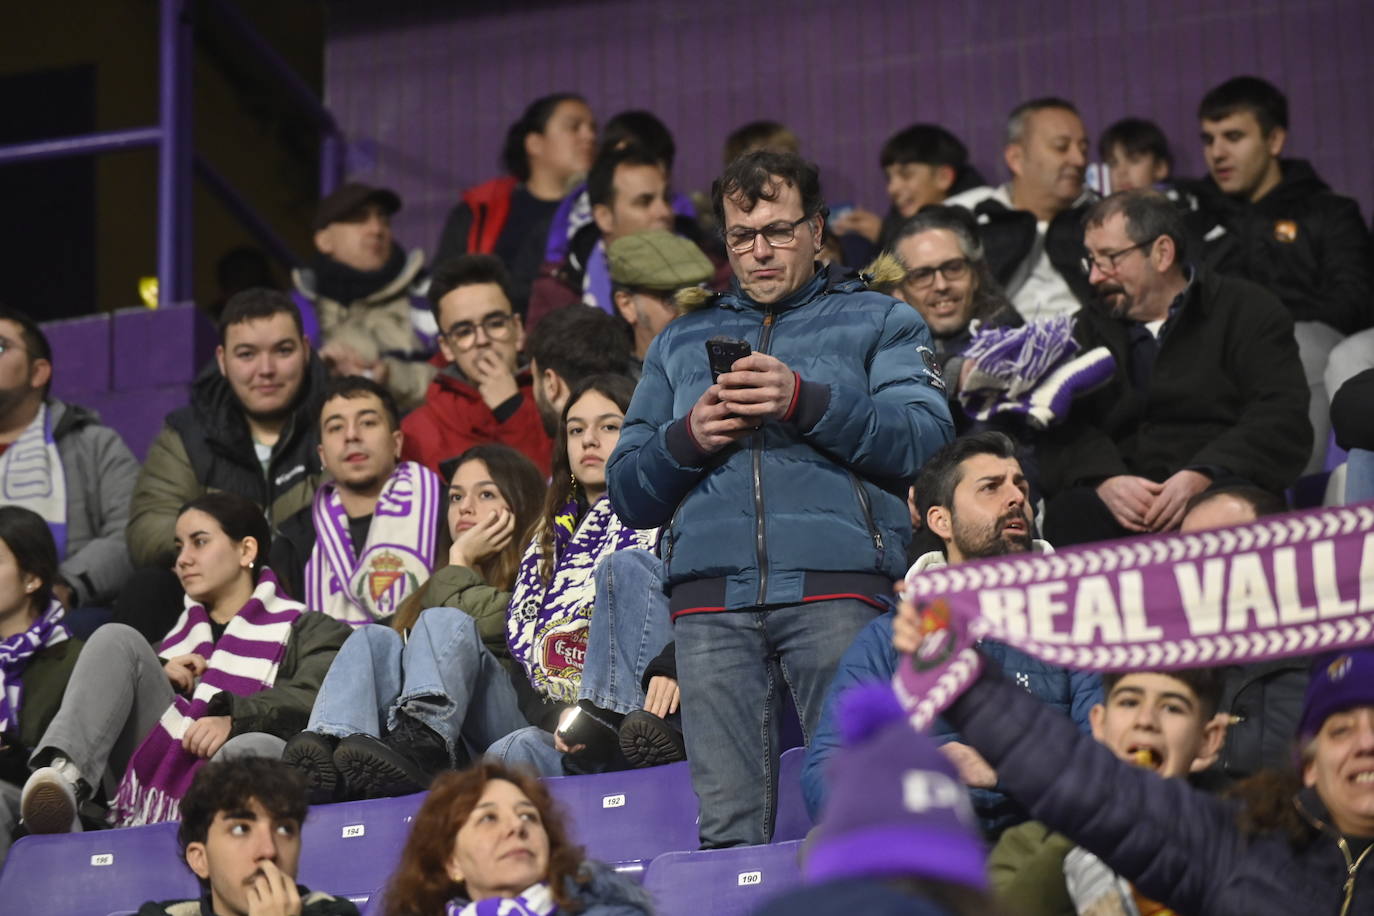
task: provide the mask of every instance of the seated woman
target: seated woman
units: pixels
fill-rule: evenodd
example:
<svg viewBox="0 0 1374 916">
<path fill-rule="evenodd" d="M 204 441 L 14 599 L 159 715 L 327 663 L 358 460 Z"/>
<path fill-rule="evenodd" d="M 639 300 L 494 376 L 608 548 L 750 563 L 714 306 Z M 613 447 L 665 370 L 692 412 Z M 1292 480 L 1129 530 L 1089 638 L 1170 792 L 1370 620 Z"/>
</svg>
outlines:
<svg viewBox="0 0 1374 916">
<path fill-rule="evenodd" d="M 285 759 L 309 772 L 317 797 L 394 795 L 423 789 L 435 773 L 485 751 L 492 742 L 533 723 L 551 734 L 559 717 L 578 700 L 584 657 L 593 657 L 586 635 L 598 587 L 591 573 L 604 558 L 629 548 L 651 548 L 656 534 L 624 528 L 605 499 L 604 464 L 615 445 L 634 385 L 620 376 L 596 376 L 582 382 L 570 395 L 553 463 L 555 481 L 520 562 L 512 593 L 498 595 L 493 591 L 443 595 L 426 590 L 424 601 L 446 600 L 453 606 L 432 606 L 420 614 L 403 653 L 398 637 L 365 627 L 353 637 L 326 680 L 306 733 L 290 741 Z M 635 642 L 656 653 L 668 640 L 667 603 L 661 600 L 654 614 L 641 608 Z M 647 658 L 634 670 L 610 673 L 626 653 L 601 652 L 606 661 L 593 677 L 637 686 Z M 489 520 L 455 536 L 455 550 L 474 551 L 490 538 L 480 532 L 497 524 Z M 503 677 L 500 662 L 516 668 L 516 678 Z"/>
<path fill-rule="evenodd" d="M 546 485 L 543 476 L 531 461 L 509 445 L 485 444 L 468 449 L 451 464 L 447 521 L 452 540 L 446 563 L 389 618 L 356 630 L 346 642 L 325 680 L 306 729 L 288 742 L 283 759 L 307 772 L 316 802 L 416 791 L 428 782 L 428 774 L 468 760 L 511 729 L 524 724 L 510 675 L 513 670 L 505 640 L 505 616 L 525 537 L 537 521 Z"/>
<path fill-rule="evenodd" d="M 445 773 L 436 779 L 416 817 L 397 869 L 384 897 L 386 916 L 483 916 L 500 913 L 515 916 L 559 916 L 576 912 L 580 916 L 630 916 L 652 912 L 650 899 L 644 890 L 601 863 L 583 860 L 582 850 L 571 843 L 564 823 L 544 785 L 527 773 L 488 760 L 467 771 Z"/>
<path fill-rule="evenodd" d="M 177 819 L 180 798 L 204 760 L 236 754 L 280 755 L 285 740 L 304 724 L 324 674 L 352 628 L 278 594 L 276 577 L 261 562 L 270 546 L 270 531 L 260 508 L 240 496 L 211 492 L 184 505 L 176 521 L 176 573 L 186 593 L 186 609 L 156 653 L 134 628 L 111 623 L 96 630 L 74 667 L 60 706 L 28 762 L 36 768 L 24 786 L 20 810 L 30 833 L 54 833 L 80 829 L 77 808 L 103 785 L 118 786 L 109 820 L 121 826 Z"/>
<path fill-rule="evenodd" d="M 17 506 L 0 506 L 0 865 L 4 860 L 20 815 L 20 788 L 28 775 L 27 758 L 55 714 L 82 646 L 82 641 L 72 638 L 63 619 L 63 607 L 53 594 L 59 563 L 56 545 L 46 521 L 34 511 Z"/>
</svg>

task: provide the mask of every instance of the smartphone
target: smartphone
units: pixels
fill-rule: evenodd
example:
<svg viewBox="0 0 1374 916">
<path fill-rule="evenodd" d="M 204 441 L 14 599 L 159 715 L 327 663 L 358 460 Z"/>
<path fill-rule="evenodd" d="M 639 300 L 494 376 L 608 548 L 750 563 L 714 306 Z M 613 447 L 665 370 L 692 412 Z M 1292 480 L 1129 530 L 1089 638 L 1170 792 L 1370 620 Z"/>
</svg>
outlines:
<svg viewBox="0 0 1374 916">
<path fill-rule="evenodd" d="M 729 372 L 736 361 L 752 354 L 752 348 L 747 341 L 722 335 L 718 335 L 707 340 L 706 345 L 713 384 L 717 384 L 720 374 Z"/>
<path fill-rule="evenodd" d="M 580 707 L 574 707 L 572 713 L 565 722 L 562 727 L 558 728 L 557 733 L 564 742 L 570 746 L 581 743 L 574 738 L 577 730 L 577 725 L 583 711 Z"/>
</svg>

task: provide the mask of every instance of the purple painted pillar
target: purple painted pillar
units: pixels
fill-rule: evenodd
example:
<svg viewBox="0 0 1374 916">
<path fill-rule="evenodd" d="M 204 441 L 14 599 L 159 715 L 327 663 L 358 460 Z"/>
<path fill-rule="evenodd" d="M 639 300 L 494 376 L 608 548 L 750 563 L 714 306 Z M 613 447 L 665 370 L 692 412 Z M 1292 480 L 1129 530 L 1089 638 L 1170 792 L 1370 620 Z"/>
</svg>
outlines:
<svg viewBox="0 0 1374 916">
<path fill-rule="evenodd" d="M 161 0 L 159 99 L 161 140 L 159 154 L 158 191 L 158 258 L 159 304 L 166 305 L 191 300 L 191 192 L 193 146 L 191 104 L 191 20 L 188 0 Z"/>
</svg>

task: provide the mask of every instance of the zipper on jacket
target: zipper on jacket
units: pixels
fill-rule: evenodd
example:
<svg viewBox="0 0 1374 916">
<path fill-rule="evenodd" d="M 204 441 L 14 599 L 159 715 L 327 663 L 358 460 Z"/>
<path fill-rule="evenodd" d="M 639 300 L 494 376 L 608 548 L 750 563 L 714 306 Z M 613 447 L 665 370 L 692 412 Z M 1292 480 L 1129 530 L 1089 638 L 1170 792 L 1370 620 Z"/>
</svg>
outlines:
<svg viewBox="0 0 1374 916">
<path fill-rule="evenodd" d="M 1347 878 L 1343 888 L 1344 899 L 1339 916 L 1347 916 L 1352 902 L 1358 869 L 1374 846 L 1367 847 L 1358 858 L 1352 858 L 1349 846 L 1344 836 L 1308 811 L 1299 798 L 1295 797 L 1293 801 L 1302 816 L 1322 832 L 1334 837 L 1345 861 L 1347 869 Z"/>
<path fill-rule="evenodd" d="M 881 534 L 877 527 L 872 514 L 870 500 L 859 479 L 853 472 L 846 471 L 854 488 L 867 529 L 876 551 L 878 568 L 882 569 L 882 564 L 884 545 Z"/>
<path fill-rule="evenodd" d="M 753 435 L 752 456 L 753 486 L 754 507 L 756 515 L 756 557 L 759 570 L 759 584 L 756 604 L 761 605 L 766 603 L 768 576 L 764 498 L 762 488 L 762 466 L 764 433 L 761 428 Z M 770 309 L 765 313 L 757 352 L 767 353 L 772 334 L 775 312 Z"/>
<path fill-rule="evenodd" d="M 680 500 L 672 515 L 660 541 L 662 547 L 661 554 L 664 570 L 664 579 L 667 580 L 671 567 L 671 561 L 677 537 L 675 526 L 685 500 Z"/>
</svg>

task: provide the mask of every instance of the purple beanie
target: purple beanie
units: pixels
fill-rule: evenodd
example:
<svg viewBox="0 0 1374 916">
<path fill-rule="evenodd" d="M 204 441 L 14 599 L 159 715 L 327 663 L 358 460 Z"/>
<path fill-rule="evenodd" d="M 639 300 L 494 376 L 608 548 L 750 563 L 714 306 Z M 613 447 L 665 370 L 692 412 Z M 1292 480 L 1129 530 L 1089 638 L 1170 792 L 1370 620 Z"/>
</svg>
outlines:
<svg viewBox="0 0 1374 916">
<path fill-rule="evenodd" d="M 841 695 L 837 712 L 846 745 L 833 758 L 826 772 L 829 789 L 825 809 L 803 864 L 803 876 L 808 883 L 863 877 L 910 877 L 934 879 L 986 890 L 985 855 L 967 792 L 953 767 L 929 737 L 913 730 L 889 685 L 879 684 L 859 686 Z"/>
<path fill-rule="evenodd" d="M 1360 706 L 1374 706 L 1374 648 L 1361 648 L 1319 655 L 1314 659 L 1305 696 L 1298 734 L 1299 740 L 1305 741 L 1315 736 L 1329 715 Z"/>
</svg>

